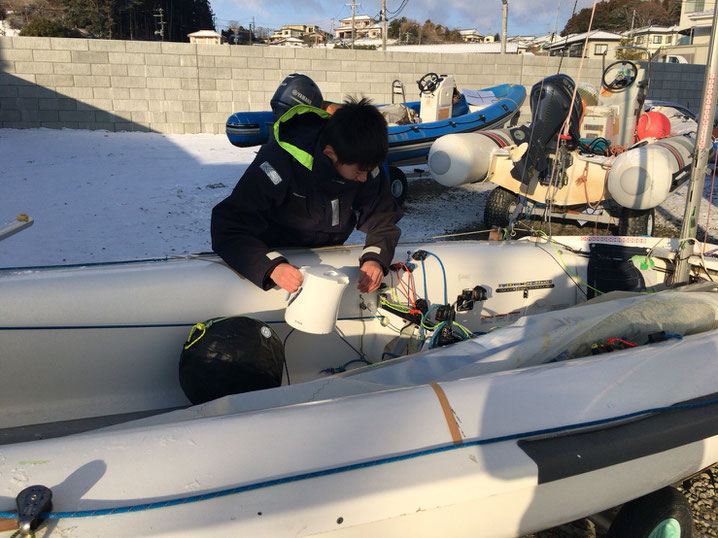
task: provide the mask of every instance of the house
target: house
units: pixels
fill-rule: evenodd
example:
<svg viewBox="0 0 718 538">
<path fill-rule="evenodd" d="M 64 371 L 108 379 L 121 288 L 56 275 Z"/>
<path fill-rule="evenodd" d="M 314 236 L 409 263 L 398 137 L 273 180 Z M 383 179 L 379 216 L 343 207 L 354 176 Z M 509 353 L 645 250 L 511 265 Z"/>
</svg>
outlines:
<svg viewBox="0 0 718 538">
<path fill-rule="evenodd" d="M 322 30 L 316 25 L 291 24 L 289 25 L 283 25 L 281 29 L 275 30 L 271 37 L 273 41 L 281 40 L 290 38 L 302 40 L 307 43 L 316 44 L 325 43 L 330 34 Z"/>
<path fill-rule="evenodd" d="M 652 55 L 661 49 L 675 45 L 682 36 L 679 32 L 679 25 L 669 27 L 657 26 L 649 26 L 627 31 L 623 34 L 631 45 L 647 48 Z"/>
<path fill-rule="evenodd" d="M 354 21 L 355 39 L 364 38 L 377 39 L 382 37 L 382 26 L 374 19 L 367 15 L 354 15 Z M 340 26 L 335 29 L 335 37 L 338 39 L 352 39 L 352 17 L 348 17 L 340 20 Z"/>
<path fill-rule="evenodd" d="M 270 45 L 275 46 L 292 47 L 296 48 L 301 47 L 306 47 L 309 45 L 302 39 L 291 37 L 281 38 L 270 42 Z"/>
<path fill-rule="evenodd" d="M 188 36 L 190 43 L 211 44 L 220 44 L 222 35 L 213 30 L 201 30 L 188 34 Z"/>
<path fill-rule="evenodd" d="M 477 29 L 462 29 L 464 30 L 459 30 L 462 40 L 467 43 L 480 43 L 484 42 L 484 36 L 479 33 Z"/>
<path fill-rule="evenodd" d="M 678 25 L 681 36 L 676 44 L 661 51 L 662 54 L 680 56 L 686 59 L 688 63 L 706 64 L 708 60 L 710 37 L 716 0 L 682 0 L 680 21 Z"/>
<path fill-rule="evenodd" d="M 560 56 L 596 58 L 606 56 L 606 59 L 616 59 L 616 50 L 611 50 L 611 48 L 619 45 L 623 36 L 618 34 L 601 30 L 594 30 L 588 33 L 575 34 L 564 37 L 556 37 L 554 41 L 544 46 L 544 50 L 547 50 L 551 56 Z"/>
</svg>

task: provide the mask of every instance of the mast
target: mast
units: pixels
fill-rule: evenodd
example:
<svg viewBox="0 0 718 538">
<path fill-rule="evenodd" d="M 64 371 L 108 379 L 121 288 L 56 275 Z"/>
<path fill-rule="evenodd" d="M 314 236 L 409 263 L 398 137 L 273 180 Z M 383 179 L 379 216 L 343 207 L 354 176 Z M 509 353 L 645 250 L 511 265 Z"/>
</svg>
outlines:
<svg viewBox="0 0 718 538">
<path fill-rule="evenodd" d="M 674 283 L 688 283 L 690 266 L 687 260 L 693 253 L 700 207 L 705 179 L 705 172 L 712 143 L 711 135 L 717 98 L 716 85 L 718 74 L 718 47 L 716 43 L 716 26 L 718 22 L 718 3 L 715 4 L 708 59 L 704 84 L 699 127 L 696 137 L 696 145 L 693 156 L 693 164 L 680 236 L 680 243 Z"/>
</svg>

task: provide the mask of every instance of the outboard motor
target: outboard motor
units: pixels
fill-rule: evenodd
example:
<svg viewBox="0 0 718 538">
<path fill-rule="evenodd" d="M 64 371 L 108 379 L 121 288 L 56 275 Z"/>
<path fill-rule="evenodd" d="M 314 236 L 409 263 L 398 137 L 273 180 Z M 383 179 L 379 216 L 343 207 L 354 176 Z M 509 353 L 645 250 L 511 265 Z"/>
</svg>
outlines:
<svg viewBox="0 0 718 538">
<path fill-rule="evenodd" d="M 512 139 L 517 146 L 528 141 L 529 145 L 527 150 L 511 171 L 511 176 L 527 185 L 536 173 L 543 174 L 548 167 L 547 154 L 556 150 L 559 134 L 568 114 L 575 87 L 574 81 L 566 75 L 558 74 L 546 78 L 534 85 L 530 93 L 530 104 L 532 112 L 532 125 L 519 127 L 511 130 Z M 569 131 L 570 138 L 569 145 L 575 146 L 579 140 L 580 119 L 584 108 L 578 95 L 573 103 Z"/>
<path fill-rule="evenodd" d="M 310 78 L 304 74 L 296 73 L 292 73 L 285 78 L 280 84 L 270 102 L 273 114 L 274 123 L 287 111 L 294 106 L 299 105 L 310 105 L 319 108 L 323 106 L 323 96 L 317 84 Z"/>
</svg>

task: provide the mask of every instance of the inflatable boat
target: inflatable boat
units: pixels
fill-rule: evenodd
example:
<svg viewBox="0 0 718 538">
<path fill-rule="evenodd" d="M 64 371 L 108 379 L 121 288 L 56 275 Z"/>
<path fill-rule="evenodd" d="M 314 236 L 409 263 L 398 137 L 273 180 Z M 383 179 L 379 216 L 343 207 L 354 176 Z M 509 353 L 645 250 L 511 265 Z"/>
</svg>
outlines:
<svg viewBox="0 0 718 538">
<path fill-rule="evenodd" d="M 508 122 L 518 113 L 527 92 L 522 85 L 506 84 L 480 90 L 463 90 L 464 107 L 452 107 L 452 98 L 455 85 L 453 76 L 429 73 L 419 80 L 420 101 L 406 102 L 403 87 L 397 80 L 392 87 L 392 100 L 396 94 L 402 97 L 395 103 L 379 105 L 389 124 L 389 164 L 395 166 L 425 163 L 431 144 L 441 136 L 452 133 L 462 133 L 501 127 Z M 226 124 L 227 137 L 232 144 L 239 147 L 246 147 L 264 144 L 272 135 L 274 117 L 272 111 L 256 112 L 236 112 L 229 117 Z"/>
<path fill-rule="evenodd" d="M 191 256 L 78 266 L 8 268 L 0 271 L 0 405 L 0 528 L 46 536 L 452 536 L 519 536 L 580 518 L 659 490 L 718 461 L 718 294 L 710 282 L 680 291 L 663 290 L 675 269 L 677 241 L 624 237 L 556 237 L 497 242 L 400 243 L 394 264 L 380 291 L 365 295 L 356 290 L 360 246 L 281 251 L 294 265 L 304 266 L 320 286 L 288 300 L 282 290 L 261 291 L 213 256 Z M 703 255 L 688 256 L 692 281 L 707 281 L 718 277 L 718 261 L 710 244 Z"/>
<path fill-rule="evenodd" d="M 646 67 L 629 61 L 616 61 L 604 70 L 601 94 L 578 87 L 567 75 L 553 75 L 535 84 L 531 91 L 532 123 L 518 127 L 467 134 L 452 134 L 440 139 L 432 146 L 428 161 L 429 172 L 436 181 L 447 186 L 489 181 L 497 185 L 487 201 L 484 216 L 485 225 L 503 227 L 520 218 L 551 218 L 576 220 L 617 225 L 619 235 L 652 235 L 655 217 L 654 210 L 667 196 L 688 179 L 691 169 L 697 124 L 694 116 L 681 107 L 673 107 L 665 103 L 647 103 L 645 98 L 649 79 Z"/>
</svg>

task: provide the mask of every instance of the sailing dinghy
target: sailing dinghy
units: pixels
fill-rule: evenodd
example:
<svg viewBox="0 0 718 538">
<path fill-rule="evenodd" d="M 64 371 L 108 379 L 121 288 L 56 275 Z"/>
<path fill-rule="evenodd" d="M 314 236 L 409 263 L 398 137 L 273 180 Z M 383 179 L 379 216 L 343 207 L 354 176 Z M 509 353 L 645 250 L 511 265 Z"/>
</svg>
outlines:
<svg viewBox="0 0 718 538">
<path fill-rule="evenodd" d="M 675 270 L 677 240 L 603 237 L 565 237 L 500 243 L 482 241 L 399 245 L 394 268 L 379 293 L 361 294 L 350 284 L 340 298 L 335 331 L 319 335 L 292 329 L 285 320 L 285 292 L 255 288 L 214 257 L 202 256 L 71 267 L 6 269 L 0 273 L 2 359 L 0 439 L 1 515 L 11 527 L 17 526 L 15 509 L 30 510 L 27 489 L 41 501 L 51 495 L 52 505 L 37 506 L 38 518 L 19 516 L 20 526 L 45 528 L 46 535 L 105 536 L 318 535 L 447 535 L 518 536 L 592 514 L 661 488 L 718 461 L 718 294 L 711 287 L 695 291 L 660 291 Z M 261 334 L 281 344 L 280 378 L 273 388 L 228 395 L 192 406 L 179 373 L 182 350 L 209 337 L 210 318 L 220 327 L 229 320 L 250 319 L 258 332 L 244 337 L 248 347 Z M 282 251 L 297 266 L 334 267 L 356 283 L 358 247 Z M 716 279 L 718 260 L 710 254 L 690 256 L 693 281 Z M 619 289 L 630 296 L 574 308 L 592 294 Z M 314 298 L 309 311 L 328 307 Z"/>
</svg>

